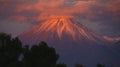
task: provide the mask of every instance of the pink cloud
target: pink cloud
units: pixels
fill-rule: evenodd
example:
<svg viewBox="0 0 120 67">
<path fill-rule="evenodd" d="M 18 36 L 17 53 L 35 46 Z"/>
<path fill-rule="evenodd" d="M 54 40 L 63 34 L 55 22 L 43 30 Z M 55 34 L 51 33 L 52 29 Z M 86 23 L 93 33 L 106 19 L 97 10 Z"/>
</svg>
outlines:
<svg viewBox="0 0 120 67">
<path fill-rule="evenodd" d="M 0 13 L 6 13 L 4 14 L 10 13 L 11 15 L 9 16 L 14 16 L 18 17 L 14 19 L 23 20 L 26 20 L 33 21 L 33 20 L 38 22 L 39 21 L 47 19 L 49 16 L 54 15 L 74 15 L 76 14 L 80 16 L 78 17 L 85 17 L 87 19 L 98 19 L 102 18 L 102 16 L 106 17 L 107 18 L 118 20 L 120 13 L 119 14 L 120 10 L 119 8 L 120 6 L 120 1 L 118 0 L 114 1 L 110 0 L 111 1 L 104 2 L 104 0 L 89 0 L 85 1 L 81 0 L 72 1 L 72 2 L 68 0 L 33 0 L 35 1 L 31 0 L 10 0 L 12 1 L 6 0 L 4 0 L 0 2 L 2 5 L 2 7 L 0 7 L 1 10 Z M 21 19 L 21 16 L 28 18 L 29 19 L 23 19 L 23 18 Z M 28 14 L 29 11 L 32 14 Z M 17 18 L 20 17 L 20 19 Z M 3 15 L 6 16 L 8 15 Z M 33 15 L 34 14 L 36 15 Z M 109 15 L 111 16 L 108 16 Z M 29 16 L 31 17 L 28 17 Z"/>
</svg>

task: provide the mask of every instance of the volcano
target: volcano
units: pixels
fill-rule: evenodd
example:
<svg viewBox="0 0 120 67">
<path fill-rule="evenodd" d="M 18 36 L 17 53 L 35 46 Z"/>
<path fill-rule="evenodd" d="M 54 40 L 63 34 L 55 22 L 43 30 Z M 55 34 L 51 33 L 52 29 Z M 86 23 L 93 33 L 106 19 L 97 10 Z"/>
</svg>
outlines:
<svg viewBox="0 0 120 67">
<path fill-rule="evenodd" d="M 91 30 L 87 29 L 86 27 L 81 24 L 78 23 L 74 20 L 72 19 L 75 17 L 71 16 L 52 16 L 45 22 L 43 22 L 36 26 L 26 32 L 25 32 L 18 36 L 21 41 L 25 44 L 37 44 L 41 41 L 44 41 L 48 43 L 48 45 L 54 47 L 59 54 L 60 56 L 58 63 L 65 63 L 69 66 L 67 67 L 74 67 L 75 64 L 82 64 L 86 67 L 97 67 L 95 66 L 99 63 L 101 63 L 106 65 L 106 67 L 120 67 L 120 63 L 119 65 L 120 59 L 120 55 L 116 50 L 111 47 L 109 47 L 109 45 L 111 42 L 110 40 L 96 33 Z"/>
</svg>

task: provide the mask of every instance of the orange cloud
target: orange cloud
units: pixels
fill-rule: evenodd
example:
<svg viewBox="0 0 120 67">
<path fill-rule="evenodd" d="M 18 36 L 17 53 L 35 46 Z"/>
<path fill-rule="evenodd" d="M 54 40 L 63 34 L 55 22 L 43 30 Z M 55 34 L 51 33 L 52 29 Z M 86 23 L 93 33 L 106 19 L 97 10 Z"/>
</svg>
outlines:
<svg viewBox="0 0 120 67">
<path fill-rule="evenodd" d="M 119 6 L 120 8 L 120 0 L 113 1 L 111 0 L 106 1 L 104 0 L 70 0 L 72 1 L 68 0 L 33 0 L 35 1 L 31 0 L 30 1 L 28 0 L 16 0 L 18 1 L 14 0 L 10 1 L 9 0 L 5 0 L 0 4 L 3 4 L 2 8 L 1 6 L 0 9 L 3 9 L 0 12 L 1 13 L 2 13 L 6 12 L 7 15 L 7 12 L 10 13 L 12 17 L 12 15 L 19 16 L 23 16 L 27 18 L 30 17 L 29 18 L 29 20 L 34 21 L 33 20 L 38 22 L 39 21 L 47 19 L 49 16 L 54 15 L 71 15 L 75 16 L 76 15 L 80 17 L 78 18 L 82 17 L 85 17 L 87 19 L 99 19 L 103 17 L 104 16 L 105 18 L 109 18 L 109 19 L 113 18 L 115 19 L 120 17 L 118 16 L 120 11 Z M 11 10 L 9 9 L 12 8 Z M 28 19 L 25 19 L 27 20 L 28 20 Z M 6 8 L 3 8 L 4 7 Z M 109 15 L 111 16 L 108 16 Z M 112 17 L 113 16 L 115 17 Z"/>
<path fill-rule="evenodd" d="M 112 19 L 117 20 L 119 20 L 120 16 L 120 0 L 115 0 L 117 1 L 111 1 L 107 4 L 109 5 L 106 5 L 106 7 L 107 11 L 112 13 Z M 118 18 L 118 16 L 119 16 L 119 17 Z"/>
<path fill-rule="evenodd" d="M 103 26 L 101 26 L 101 25 L 105 25 L 105 24 L 109 26 L 107 29 L 106 27 L 107 31 L 109 29 L 113 30 L 113 28 L 109 28 L 112 27 L 116 28 L 115 27 L 119 29 L 120 22 L 119 24 L 120 18 L 119 20 L 120 16 L 120 0 L 88 0 L 1 0 L 0 3 L 0 20 L 12 19 L 20 21 L 36 23 L 40 23 L 40 22 L 48 19 L 51 15 L 60 16 L 74 16 L 74 19 L 77 20 L 82 23 L 82 21 L 83 20 L 87 20 L 84 22 L 83 23 L 88 24 L 89 27 L 90 23 L 93 30 L 94 29 L 99 30 L 99 29 L 94 27 L 94 25 L 95 24 L 97 25 L 96 27 L 100 26 L 98 27 L 101 29 L 102 28 L 103 30 Z M 112 32 L 115 33 L 116 35 L 116 32 Z M 90 22 L 85 22 L 88 21 Z M 102 24 L 100 25 L 98 24 Z"/>
</svg>

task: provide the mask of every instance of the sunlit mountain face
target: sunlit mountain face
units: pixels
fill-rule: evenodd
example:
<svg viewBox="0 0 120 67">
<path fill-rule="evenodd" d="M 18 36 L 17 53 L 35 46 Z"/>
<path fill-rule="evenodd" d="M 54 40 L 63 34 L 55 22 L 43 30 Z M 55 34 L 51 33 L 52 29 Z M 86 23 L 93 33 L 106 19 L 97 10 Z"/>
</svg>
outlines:
<svg viewBox="0 0 120 67">
<path fill-rule="evenodd" d="M 95 66 L 99 63 L 106 64 L 106 67 L 112 67 L 110 66 L 116 67 L 120 67 L 120 63 L 119 65 L 120 59 L 120 54 L 115 50 L 111 47 L 109 47 L 109 45 L 114 39 L 113 40 L 109 38 L 104 36 L 104 37 L 96 33 L 91 30 L 88 29 L 81 24 L 80 24 L 75 21 L 73 16 L 50 16 L 50 17 L 47 21 L 43 22 L 36 26 L 26 32 L 25 32 L 19 36 L 20 40 L 25 44 L 37 44 L 41 41 L 44 41 L 48 43 L 48 45 L 54 47 L 56 49 L 60 56 L 58 63 L 65 63 L 69 66 L 67 67 L 73 67 L 75 63 L 76 64 L 79 63 L 84 65 L 86 67 L 97 67 Z"/>
<path fill-rule="evenodd" d="M 50 16 L 50 18 L 46 21 L 42 23 L 41 23 L 37 26 L 36 26 L 30 30 L 26 32 L 19 36 L 20 39 L 22 39 L 20 40 L 28 38 L 27 42 L 28 41 L 30 42 L 27 43 L 33 42 L 31 43 L 34 44 L 39 43 L 39 40 L 45 40 L 45 41 L 49 39 L 52 40 L 50 39 L 58 38 L 56 39 L 61 40 L 68 37 L 70 39 L 74 41 L 78 41 L 82 42 L 82 40 L 87 40 L 95 42 L 97 42 L 96 38 L 97 39 L 100 41 L 105 41 L 105 39 L 106 38 L 102 37 L 94 32 L 90 30 L 89 30 L 81 24 L 78 24 L 78 23 L 74 21 L 72 16 Z M 22 40 L 24 41 L 26 40 Z M 30 41 L 28 40 L 30 40 L 32 41 Z"/>
</svg>

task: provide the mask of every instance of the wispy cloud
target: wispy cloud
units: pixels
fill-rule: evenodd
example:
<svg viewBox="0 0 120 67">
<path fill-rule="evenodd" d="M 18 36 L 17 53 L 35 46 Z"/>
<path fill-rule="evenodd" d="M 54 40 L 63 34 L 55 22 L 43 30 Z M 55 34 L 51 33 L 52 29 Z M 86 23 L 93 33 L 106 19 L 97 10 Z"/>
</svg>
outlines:
<svg viewBox="0 0 120 67">
<path fill-rule="evenodd" d="M 71 15 L 75 17 L 80 21 L 84 19 L 87 20 L 94 21 L 96 22 L 95 23 L 91 22 L 85 22 L 82 24 L 87 24 L 87 25 L 91 23 L 91 24 L 99 26 L 99 30 L 101 28 L 102 30 L 105 26 L 103 25 L 106 25 L 107 28 L 104 29 L 106 29 L 115 27 L 115 31 L 116 30 L 119 28 L 120 22 L 119 23 L 120 19 L 119 20 L 120 16 L 120 0 L 0 0 L 0 20 L 9 19 L 25 22 L 38 23 L 49 18 L 49 16 L 54 15 L 64 15 L 68 16 L 66 15 L 71 16 Z M 93 27 L 95 26 L 90 25 L 91 28 L 96 30 L 98 29 Z M 101 27 L 98 25 L 99 23 L 101 26 Z M 98 22 L 95 21 L 100 21 Z"/>
<path fill-rule="evenodd" d="M 119 10 L 120 4 L 119 6 L 120 2 L 119 0 L 114 1 L 110 0 L 104 1 L 106 0 L 100 0 L 102 1 L 96 0 L 76 0 L 72 1 L 68 0 L 33 0 L 35 1 L 31 0 L 1 0 L 0 3 L 1 6 L 0 7 L 1 11 L 0 12 L 1 18 L 13 18 L 17 20 L 21 20 L 20 19 L 23 21 L 24 20 L 30 21 L 29 22 L 34 20 L 34 22 L 37 21 L 37 22 L 44 19 L 48 18 L 48 16 L 53 15 L 72 15 L 82 17 L 89 19 L 106 19 L 104 18 L 108 19 L 119 20 L 120 16 L 120 8 Z"/>
</svg>

